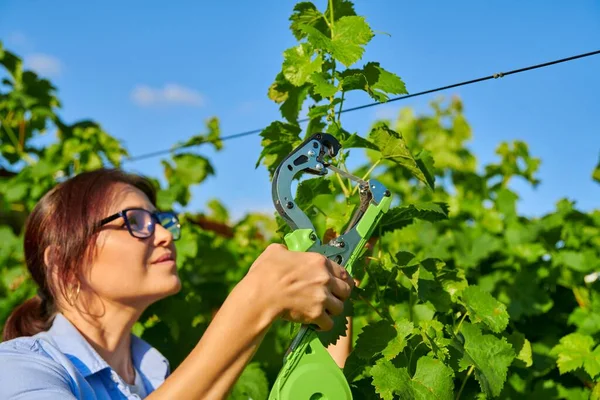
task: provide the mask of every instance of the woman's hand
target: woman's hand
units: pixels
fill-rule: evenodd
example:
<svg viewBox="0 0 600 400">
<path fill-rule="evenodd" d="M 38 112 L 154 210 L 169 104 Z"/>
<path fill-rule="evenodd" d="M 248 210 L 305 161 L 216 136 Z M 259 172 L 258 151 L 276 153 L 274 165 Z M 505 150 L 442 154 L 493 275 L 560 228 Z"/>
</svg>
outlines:
<svg viewBox="0 0 600 400">
<path fill-rule="evenodd" d="M 277 318 L 282 317 L 295 322 L 315 324 L 322 330 L 329 330 L 334 325 L 331 316 L 340 314 L 343 310 L 343 303 L 350 295 L 354 282 L 344 268 L 316 253 L 290 251 L 283 245 L 270 245 L 255 261 L 246 277 L 233 289 L 217 313 L 198 344 L 171 375 L 149 398 L 156 399 L 225 399 L 238 378 L 255 353 L 272 323 Z"/>
<path fill-rule="evenodd" d="M 272 244 L 257 258 L 244 280 L 251 280 L 257 288 L 266 305 L 279 317 L 295 322 L 310 324 L 315 324 L 322 330 L 330 330 L 333 326 L 332 316 L 340 315 L 343 311 L 343 302 L 349 298 L 355 283 L 346 270 L 340 265 L 319 254 L 310 252 L 294 252 L 279 244 Z"/>
</svg>

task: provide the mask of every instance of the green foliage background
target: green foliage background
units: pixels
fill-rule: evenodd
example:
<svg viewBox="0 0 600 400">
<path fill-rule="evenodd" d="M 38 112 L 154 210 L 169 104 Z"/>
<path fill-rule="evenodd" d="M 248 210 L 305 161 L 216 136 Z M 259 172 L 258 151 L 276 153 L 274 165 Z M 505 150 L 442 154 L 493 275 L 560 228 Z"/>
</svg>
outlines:
<svg viewBox="0 0 600 400">
<path fill-rule="evenodd" d="M 345 168 L 350 153 L 364 153 L 368 162 L 349 172 L 379 180 L 391 190 L 397 202 L 383 221 L 354 273 L 360 283 L 352 297 L 354 350 L 343 369 L 357 399 L 487 399 L 577 399 L 600 398 L 600 282 L 600 211 L 582 212 L 566 199 L 557 202 L 555 211 L 538 219 L 517 215 L 518 194 L 510 189 L 510 181 L 520 179 L 535 187 L 540 160 L 531 155 L 526 142 L 499 143 L 496 162 L 481 166 L 467 147 L 472 134 L 459 98 L 434 101 L 428 114 L 416 115 L 409 109 L 401 110 L 396 120 L 378 121 L 369 132 L 356 132 L 341 123 L 345 92 L 358 91 L 379 102 L 406 92 L 403 80 L 374 61 L 363 62 L 363 50 L 375 34 L 364 17 L 357 15 L 351 1 L 331 0 L 323 12 L 310 2 L 297 3 L 290 18 L 290 27 L 299 44 L 283 52 L 282 68 L 267 93 L 280 107 L 282 119 L 267 126 L 261 134 L 263 150 L 256 160 L 272 173 L 282 159 L 307 136 L 320 130 L 333 134 L 344 144 L 338 167 Z M 0 46 L 0 61 L 4 75 L 0 96 L 0 328 L 14 307 L 36 293 L 23 262 L 23 222 L 39 198 L 61 179 L 105 165 L 120 167 L 129 154 L 122 144 L 94 121 L 79 121 L 69 125 L 60 119 L 60 103 L 52 83 L 23 68 L 19 57 Z M 184 288 L 179 294 L 149 307 L 134 331 L 159 349 L 175 368 L 194 347 L 225 297 L 269 242 L 278 241 L 288 229 L 278 216 L 251 214 L 233 224 L 224 206 L 215 198 L 202 213 L 189 210 L 190 190 L 215 172 L 209 160 L 186 147 L 163 161 L 164 177 L 155 177 L 161 208 L 182 210 L 183 236 L 178 245 L 178 265 Z M 327 178 L 300 180 L 296 201 L 314 221 L 321 239 L 342 232 L 358 202 L 351 183 L 335 175 Z M 230 396 L 236 399 L 265 399 L 281 365 L 282 356 L 290 340 L 290 323 L 276 322 Z M 184 145 L 210 145 L 222 150 L 218 119 L 208 120 L 204 132 L 189 139 Z M 201 228 L 206 218 L 231 227 L 224 233 Z M 321 338 L 326 345 L 345 332 L 343 323 Z M 303 105 L 308 104 L 310 121 L 303 129 L 297 121 Z M 52 144 L 40 147 L 38 138 L 50 132 L 56 135 Z M 600 163 L 591 176 L 600 182 Z"/>
</svg>

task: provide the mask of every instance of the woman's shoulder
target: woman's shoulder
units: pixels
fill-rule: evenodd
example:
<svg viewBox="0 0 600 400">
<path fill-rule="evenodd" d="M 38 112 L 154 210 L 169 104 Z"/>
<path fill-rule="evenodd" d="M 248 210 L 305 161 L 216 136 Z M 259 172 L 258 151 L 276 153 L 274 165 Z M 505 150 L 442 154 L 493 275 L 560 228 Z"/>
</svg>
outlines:
<svg viewBox="0 0 600 400">
<path fill-rule="evenodd" d="M 8 354 L 18 353 L 24 355 L 32 355 L 34 354 L 43 356 L 47 358 L 52 358 L 51 354 L 56 350 L 58 350 L 56 346 L 51 339 L 40 335 L 33 336 L 23 336 L 8 340 L 0 343 L 0 356 L 5 356 Z"/>
<path fill-rule="evenodd" d="M 7 365 L 11 368 L 0 368 L 0 379 L 3 383 L 0 387 L 0 398 L 12 398 L 36 389 L 42 393 L 48 390 L 58 395 L 64 395 L 66 399 L 74 398 L 73 394 L 78 392 L 76 385 L 65 366 L 66 359 L 52 341 L 43 336 L 32 336 L 30 337 L 20 337 L 0 343 L 0 365 Z"/>
<path fill-rule="evenodd" d="M 36 369 L 42 366 L 46 369 L 50 368 L 54 372 L 66 377 L 69 375 L 64 364 L 67 359 L 52 339 L 43 335 L 29 336 L 19 337 L 0 343 L 0 364 L 9 365 L 21 368 L 26 368 L 30 367 Z"/>
</svg>

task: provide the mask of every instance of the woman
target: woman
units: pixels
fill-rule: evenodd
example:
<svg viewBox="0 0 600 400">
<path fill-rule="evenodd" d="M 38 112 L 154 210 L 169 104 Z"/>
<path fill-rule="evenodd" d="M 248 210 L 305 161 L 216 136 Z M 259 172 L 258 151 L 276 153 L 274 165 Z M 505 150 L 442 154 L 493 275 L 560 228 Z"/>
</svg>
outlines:
<svg viewBox="0 0 600 400">
<path fill-rule="evenodd" d="M 332 317 L 341 313 L 354 284 L 344 268 L 317 254 L 292 252 L 280 245 L 270 245 L 253 264 L 245 277 L 231 292 L 197 345 L 175 371 L 170 372 L 168 362 L 156 349 L 130 332 L 134 324 L 149 305 L 180 290 L 181 284 L 177 274 L 175 241 L 180 235 L 179 222 L 174 214 L 156 211 L 156 199 L 152 184 L 146 179 L 117 170 L 103 169 L 78 175 L 58 185 L 42 198 L 29 216 L 25 229 L 25 259 L 31 275 L 39 287 L 38 295 L 14 310 L 5 325 L 3 341 L 0 345 L 0 399 L 138 399 L 223 399 L 257 349 L 270 325 L 278 318 L 317 325 L 324 330 L 332 329 Z"/>
</svg>

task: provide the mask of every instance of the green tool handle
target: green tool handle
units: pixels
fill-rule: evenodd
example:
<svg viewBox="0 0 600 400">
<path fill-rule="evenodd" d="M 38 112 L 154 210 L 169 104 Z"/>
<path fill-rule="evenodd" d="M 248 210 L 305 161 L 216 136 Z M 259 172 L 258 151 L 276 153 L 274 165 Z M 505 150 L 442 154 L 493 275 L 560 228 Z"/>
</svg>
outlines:
<svg viewBox="0 0 600 400">
<path fill-rule="evenodd" d="M 283 366 L 270 393 L 269 400 L 352 400 L 352 395 L 348 384 L 342 371 L 335 362 L 321 342 L 313 327 L 303 324 L 300 331 L 294 339 L 287 352 Z M 299 229 L 285 236 L 286 246 L 293 251 L 307 251 L 315 244 L 314 233 L 311 229 Z"/>
<path fill-rule="evenodd" d="M 278 376 L 268 400 L 352 400 L 352 394 L 348 383 L 342 371 L 335 362 L 321 342 L 317 334 L 311 326 L 303 325 L 299 333 L 294 339 L 287 352 L 283 367 Z M 351 275 L 353 266 L 383 215 L 388 211 L 391 201 L 391 196 L 386 196 L 376 205 L 371 203 L 355 228 L 359 235 L 360 239 L 344 266 Z M 316 242 L 315 232 L 311 229 L 298 229 L 286 235 L 285 240 L 288 249 L 294 251 L 311 251 Z"/>
</svg>

